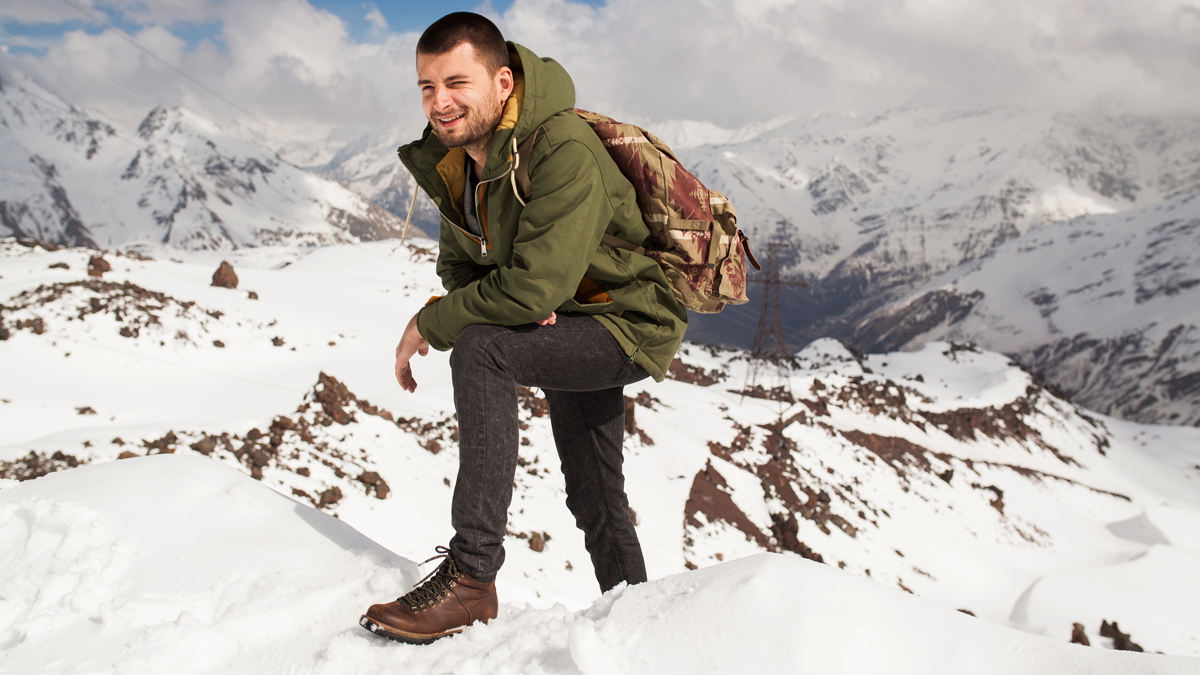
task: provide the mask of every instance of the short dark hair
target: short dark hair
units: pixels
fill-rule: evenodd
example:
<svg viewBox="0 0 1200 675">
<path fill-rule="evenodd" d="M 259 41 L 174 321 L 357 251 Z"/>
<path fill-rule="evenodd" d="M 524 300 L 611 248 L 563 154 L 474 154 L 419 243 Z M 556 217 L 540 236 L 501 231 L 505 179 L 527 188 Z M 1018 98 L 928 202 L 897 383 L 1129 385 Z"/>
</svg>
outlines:
<svg viewBox="0 0 1200 675">
<path fill-rule="evenodd" d="M 467 12 L 454 12 L 443 17 L 435 22 L 426 29 L 418 41 L 416 49 L 417 54 L 438 55 L 446 53 L 465 43 L 471 43 L 480 61 L 492 76 L 501 68 L 510 66 L 508 47 L 502 34 L 493 22 L 478 14 Z"/>
</svg>

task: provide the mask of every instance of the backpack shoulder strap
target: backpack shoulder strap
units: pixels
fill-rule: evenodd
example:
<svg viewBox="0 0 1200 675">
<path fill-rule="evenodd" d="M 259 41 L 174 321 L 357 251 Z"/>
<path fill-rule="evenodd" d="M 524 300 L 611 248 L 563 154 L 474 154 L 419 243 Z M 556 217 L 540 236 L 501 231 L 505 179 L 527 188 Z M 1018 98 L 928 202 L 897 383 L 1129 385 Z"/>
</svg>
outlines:
<svg viewBox="0 0 1200 675">
<path fill-rule="evenodd" d="M 518 146 L 514 155 L 515 166 L 512 173 L 514 192 L 520 202 L 524 205 L 532 197 L 532 184 L 529 175 L 529 159 L 541 127 L 539 127 Z M 645 249 L 630 242 L 605 232 L 601 241 L 606 244 L 629 251 L 639 255 L 645 255 Z"/>
</svg>

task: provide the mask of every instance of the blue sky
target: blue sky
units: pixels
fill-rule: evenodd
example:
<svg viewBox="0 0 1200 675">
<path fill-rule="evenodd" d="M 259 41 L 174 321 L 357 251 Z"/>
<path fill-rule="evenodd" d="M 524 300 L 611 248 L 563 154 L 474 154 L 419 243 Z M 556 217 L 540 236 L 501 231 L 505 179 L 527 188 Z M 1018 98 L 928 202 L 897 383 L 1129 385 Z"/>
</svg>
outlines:
<svg viewBox="0 0 1200 675">
<path fill-rule="evenodd" d="M 329 12 L 339 17 L 355 40 L 366 42 L 376 39 L 373 24 L 365 17 L 375 8 L 387 22 L 389 32 L 419 31 L 441 16 L 454 11 L 478 11 L 483 7 L 490 7 L 493 12 L 503 13 L 511 7 L 515 0 L 492 0 L 486 6 L 477 0 L 456 1 L 442 0 L 434 2 L 414 0 L 367 2 L 360 0 L 308 0 L 312 6 Z M 91 35 L 98 35 L 103 29 L 67 4 L 44 0 L 48 14 L 62 17 L 58 22 L 53 19 L 31 23 L 9 20 L 0 22 L 0 44 L 6 45 L 12 54 L 44 54 L 51 43 L 68 31 L 81 30 Z M 206 38 L 224 51 L 220 20 L 205 23 L 177 22 L 167 26 L 171 32 L 187 42 L 189 51 Z M 103 2 L 97 2 L 99 18 L 130 33 L 136 33 L 140 26 L 121 13 L 105 7 Z M 607 0 L 574 0 L 582 4 L 597 7 L 603 6 Z"/>
</svg>

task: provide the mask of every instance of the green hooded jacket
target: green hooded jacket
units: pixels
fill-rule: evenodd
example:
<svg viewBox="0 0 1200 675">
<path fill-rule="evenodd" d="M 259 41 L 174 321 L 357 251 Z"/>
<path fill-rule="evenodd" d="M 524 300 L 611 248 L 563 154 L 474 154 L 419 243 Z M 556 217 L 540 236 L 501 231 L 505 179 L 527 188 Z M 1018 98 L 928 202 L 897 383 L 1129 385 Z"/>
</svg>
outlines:
<svg viewBox="0 0 1200 675">
<path fill-rule="evenodd" d="M 575 96 L 572 79 L 558 63 L 510 42 L 509 49 L 515 83 L 491 143 L 476 197 L 483 238 L 466 231 L 462 213 L 465 184 L 465 149 L 444 147 L 429 125 L 420 139 L 397 149 L 400 159 L 439 210 L 441 217 L 437 271 L 448 293 L 422 309 L 417 322 L 420 333 L 436 350 L 450 350 L 462 329 L 472 324 L 523 325 L 548 317 L 552 311 L 587 313 L 607 327 L 628 356 L 661 382 L 686 331 L 687 313 L 673 294 L 660 267 L 651 258 L 599 242 L 606 232 L 641 246 L 651 243 L 651 234 L 641 218 L 634 190 L 587 123 L 574 114 Z M 538 136 L 528 156 L 519 159 L 528 164 L 533 193 L 524 207 L 516 197 L 512 175 L 516 148 L 537 130 Z"/>
</svg>

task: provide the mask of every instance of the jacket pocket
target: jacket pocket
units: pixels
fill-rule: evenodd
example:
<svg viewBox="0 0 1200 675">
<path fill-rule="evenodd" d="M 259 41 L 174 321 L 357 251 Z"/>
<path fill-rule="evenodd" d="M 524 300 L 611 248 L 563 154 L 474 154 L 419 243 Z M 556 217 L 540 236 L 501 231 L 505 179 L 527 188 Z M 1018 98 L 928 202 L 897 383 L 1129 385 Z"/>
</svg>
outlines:
<svg viewBox="0 0 1200 675">
<path fill-rule="evenodd" d="M 573 312 L 593 315 L 607 313 L 613 304 L 612 300 L 601 302 L 595 302 L 583 304 L 572 298 L 565 301 L 557 310 L 563 312 Z"/>
</svg>

